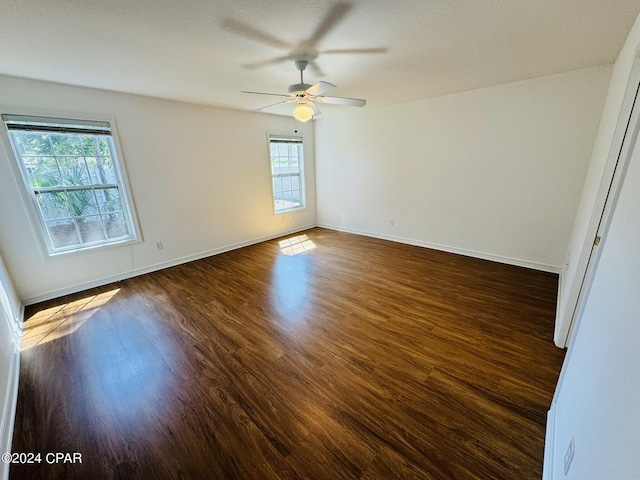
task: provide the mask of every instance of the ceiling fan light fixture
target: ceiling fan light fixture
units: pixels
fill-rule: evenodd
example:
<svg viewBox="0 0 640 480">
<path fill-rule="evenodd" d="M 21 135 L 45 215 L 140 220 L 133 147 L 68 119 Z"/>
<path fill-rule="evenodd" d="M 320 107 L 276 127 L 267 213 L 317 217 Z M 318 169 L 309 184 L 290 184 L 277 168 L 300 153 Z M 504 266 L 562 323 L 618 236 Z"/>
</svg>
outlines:
<svg viewBox="0 0 640 480">
<path fill-rule="evenodd" d="M 314 111 L 312 107 L 305 103 L 300 103 L 294 108 L 293 113 L 294 118 L 299 121 L 304 123 L 313 118 Z"/>
</svg>

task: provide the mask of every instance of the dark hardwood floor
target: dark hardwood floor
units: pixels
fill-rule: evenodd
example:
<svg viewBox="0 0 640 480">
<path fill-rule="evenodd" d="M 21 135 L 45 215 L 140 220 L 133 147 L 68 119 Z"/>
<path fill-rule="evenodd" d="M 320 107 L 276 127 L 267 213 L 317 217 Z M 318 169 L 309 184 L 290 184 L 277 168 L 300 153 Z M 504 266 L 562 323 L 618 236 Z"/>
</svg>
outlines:
<svg viewBox="0 0 640 480">
<path fill-rule="evenodd" d="M 41 453 L 42 464 L 10 466 L 10 479 L 439 479 L 541 479 L 545 421 L 564 353 L 552 344 L 557 275 L 323 229 L 311 229 L 305 242 L 270 241 L 27 308 L 13 451 Z M 47 463 L 49 453 L 81 453 L 82 463 Z"/>
</svg>

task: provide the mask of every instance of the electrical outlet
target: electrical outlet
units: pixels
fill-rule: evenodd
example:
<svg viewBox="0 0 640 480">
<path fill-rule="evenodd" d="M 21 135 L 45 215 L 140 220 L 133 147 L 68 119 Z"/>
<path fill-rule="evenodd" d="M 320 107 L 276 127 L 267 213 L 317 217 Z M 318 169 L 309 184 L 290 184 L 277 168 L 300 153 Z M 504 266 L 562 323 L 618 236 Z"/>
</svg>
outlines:
<svg viewBox="0 0 640 480">
<path fill-rule="evenodd" d="M 568 474 L 572 461 L 575 455 L 575 439 L 576 438 L 572 437 L 564 457 L 564 472 L 565 476 Z"/>
<path fill-rule="evenodd" d="M 389 226 L 394 226 L 394 222 L 395 222 L 393 218 L 392 218 L 390 219 L 389 220 Z"/>
<path fill-rule="evenodd" d="M 157 241 L 156 243 L 155 241 L 155 247 L 157 251 L 159 251 L 163 249 L 163 245 L 161 241 Z"/>
</svg>

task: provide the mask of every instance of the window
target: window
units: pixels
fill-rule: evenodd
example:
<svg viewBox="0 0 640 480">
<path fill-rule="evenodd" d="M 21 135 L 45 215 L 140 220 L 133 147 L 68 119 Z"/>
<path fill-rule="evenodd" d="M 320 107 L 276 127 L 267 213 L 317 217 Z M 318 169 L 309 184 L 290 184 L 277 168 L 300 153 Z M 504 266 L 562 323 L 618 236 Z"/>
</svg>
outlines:
<svg viewBox="0 0 640 480">
<path fill-rule="evenodd" d="M 303 151 L 303 142 L 301 137 L 291 137 L 269 136 L 270 148 L 270 159 L 274 208 L 275 214 L 304 208 L 304 200 Z"/>
<path fill-rule="evenodd" d="M 41 231 L 50 255 L 136 239 L 131 210 L 109 123 L 14 115 L 2 115 L 17 161 L 34 208 L 40 221 Z"/>
</svg>

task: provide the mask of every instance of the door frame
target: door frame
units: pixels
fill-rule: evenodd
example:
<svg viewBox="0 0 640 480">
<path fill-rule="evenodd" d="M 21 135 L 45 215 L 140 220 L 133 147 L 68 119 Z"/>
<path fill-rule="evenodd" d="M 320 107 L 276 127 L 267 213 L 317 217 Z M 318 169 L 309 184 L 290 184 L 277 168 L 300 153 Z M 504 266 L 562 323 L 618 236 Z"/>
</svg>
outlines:
<svg viewBox="0 0 640 480">
<path fill-rule="evenodd" d="M 613 139 L 584 240 L 574 281 L 570 286 L 566 308 L 563 316 L 559 319 L 554 338 L 556 345 L 565 347 L 569 345 L 580 322 L 593 280 L 594 272 L 600 256 L 601 248 L 606 240 L 606 236 L 629 162 L 634 150 L 640 129 L 640 57 L 637 51 L 629 78 Z"/>
</svg>

